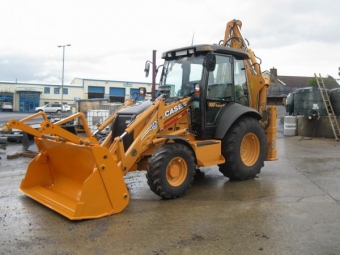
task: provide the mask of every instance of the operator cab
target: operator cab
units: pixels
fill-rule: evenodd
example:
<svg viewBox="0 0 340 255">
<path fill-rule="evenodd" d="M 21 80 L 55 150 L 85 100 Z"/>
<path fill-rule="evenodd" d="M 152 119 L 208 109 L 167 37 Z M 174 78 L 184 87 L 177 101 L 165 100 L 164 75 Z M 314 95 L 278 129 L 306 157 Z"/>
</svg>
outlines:
<svg viewBox="0 0 340 255">
<path fill-rule="evenodd" d="M 175 100 L 179 98 L 188 97 L 192 98 L 191 120 L 192 124 L 192 132 L 197 135 L 197 139 L 209 139 L 213 138 L 218 124 L 219 117 L 226 106 L 232 103 L 236 103 L 248 106 L 248 90 L 244 60 L 250 58 L 246 52 L 215 45 L 198 45 L 165 52 L 162 56 L 165 60 L 159 88 L 166 86 L 169 91 L 169 99 Z"/>
</svg>

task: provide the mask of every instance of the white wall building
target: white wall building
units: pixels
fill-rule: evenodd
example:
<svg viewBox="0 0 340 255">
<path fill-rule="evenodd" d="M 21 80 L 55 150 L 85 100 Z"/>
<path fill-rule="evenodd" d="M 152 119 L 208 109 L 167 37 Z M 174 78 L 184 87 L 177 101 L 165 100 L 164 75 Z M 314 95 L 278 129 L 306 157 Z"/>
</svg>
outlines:
<svg viewBox="0 0 340 255">
<path fill-rule="evenodd" d="M 0 107 L 3 102 L 13 102 L 13 111 L 28 112 L 34 112 L 35 107 L 44 105 L 48 103 L 61 103 L 61 101 L 72 105 L 78 99 L 108 98 L 112 102 L 123 102 L 131 96 L 129 95 L 138 96 L 139 88 L 144 86 L 150 94 L 152 89 L 151 83 L 133 82 L 125 81 L 103 80 L 75 78 L 70 84 L 64 84 L 62 89 L 60 84 L 45 84 L 14 82 L 0 82 Z M 63 89 L 63 95 L 60 93 Z"/>
</svg>

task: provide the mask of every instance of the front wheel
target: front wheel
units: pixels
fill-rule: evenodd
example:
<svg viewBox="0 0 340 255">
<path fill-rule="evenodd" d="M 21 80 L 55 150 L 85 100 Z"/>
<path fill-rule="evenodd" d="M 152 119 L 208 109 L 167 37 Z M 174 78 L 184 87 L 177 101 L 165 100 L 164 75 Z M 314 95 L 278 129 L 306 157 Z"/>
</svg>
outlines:
<svg viewBox="0 0 340 255">
<path fill-rule="evenodd" d="M 233 124 L 222 141 L 222 153 L 226 160 L 224 164 L 219 165 L 219 170 L 227 177 L 234 180 L 245 180 L 254 178 L 258 173 L 259 175 L 261 169 L 264 165 L 266 150 L 266 139 L 264 131 L 258 120 L 250 117 L 243 117 Z"/>
<path fill-rule="evenodd" d="M 175 143 L 171 144 L 166 144 L 154 152 L 152 156 L 149 160 L 149 162 L 146 175 L 150 189 L 159 196 L 165 199 L 171 199 L 183 196 L 186 191 L 190 188 L 194 179 L 195 167 L 194 157 L 192 152 L 187 146 L 180 144 Z"/>
</svg>

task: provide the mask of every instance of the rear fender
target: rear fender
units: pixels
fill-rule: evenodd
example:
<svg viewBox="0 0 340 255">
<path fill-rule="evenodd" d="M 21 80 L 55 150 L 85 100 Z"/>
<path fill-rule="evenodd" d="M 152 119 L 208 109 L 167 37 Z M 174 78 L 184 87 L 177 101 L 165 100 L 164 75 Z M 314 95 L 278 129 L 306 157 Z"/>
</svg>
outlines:
<svg viewBox="0 0 340 255">
<path fill-rule="evenodd" d="M 215 139 L 223 139 L 223 138 L 229 129 L 236 120 L 242 116 L 250 116 L 256 119 L 261 120 L 262 118 L 258 111 L 257 111 L 252 108 L 244 106 L 240 104 L 235 103 L 231 103 L 224 107 L 220 115 L 217 123 L 217 127 L 215 135 Z"/>
</svg>

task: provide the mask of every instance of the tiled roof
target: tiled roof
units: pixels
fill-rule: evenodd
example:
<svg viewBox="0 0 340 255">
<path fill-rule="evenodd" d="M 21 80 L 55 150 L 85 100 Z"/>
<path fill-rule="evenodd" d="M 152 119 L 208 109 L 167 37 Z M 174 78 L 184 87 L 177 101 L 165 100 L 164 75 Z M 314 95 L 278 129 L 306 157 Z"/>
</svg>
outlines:
<svg viewBox="0 0 340 255">
<path fill-rule="evenodd" d="M 298 88 L 302 87 L 306 87 L 310 86 L 309 84 L 309 80 L 312 79 L 314 79 L 314 77 L 310 77 L 292 76 L 279 76 L 279 74 L 277 78 L 287 85 L 289 87 L 294 87 Z M 322 78 L 326 87 L 326 88 L 331 89 L 336 88 L 340 88 L 339 84 L 337 83 L 335 79 L 331 77 L 326 77 L 328 78 Z"/>
</svg>

